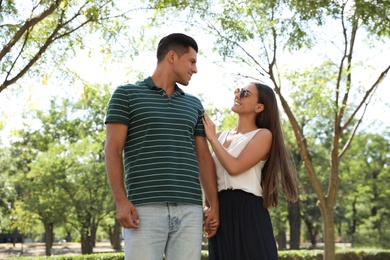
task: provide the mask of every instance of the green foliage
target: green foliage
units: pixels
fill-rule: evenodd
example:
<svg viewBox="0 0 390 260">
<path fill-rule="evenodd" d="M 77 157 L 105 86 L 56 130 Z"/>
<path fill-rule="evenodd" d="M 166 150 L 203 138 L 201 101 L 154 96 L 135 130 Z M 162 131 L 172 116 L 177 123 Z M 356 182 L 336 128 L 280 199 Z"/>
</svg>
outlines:
<svg viewBox="0 0 390 260">
<path fill-rule="evenodd" d="M 51 258 L 61 260 L 123 260 L 124 256 L 123 252 L 121 253 L 103 253 L 95 254 L 75 255 L 68 255 L 70 256 L 64 255 L 48 257 L 16 257 L 10 258 L 8 259 L 21 260 L 31 259 L 38 260 L 49 259 Z"/>
<path fill-rule="evenodd" d="M 230 112 L 230 113 L 226 115 L 223 119 L 221 123 L 220 129 L 234 129 L 237 124 L 238 118 L 237 114 Z"/>
<path fill-rule="evenodd" d="M 288 220 L 287 203 L 284 199 L 280 197 L 278 201 L 279 202 L 277 207 L 269 210 L 270 215 L 272 220 L 272 224 L 274 231 L 275 236 L 280 231 L 286 231 L 287 227 Z"/>
<path fill-rule="evenodd" d="M 208 114 L 215 124 L 217 128 L 217 131 L 229 129 L 233 129 L 236 125 L 238 119 L 236 114 L 231 111 L 230 109 L 226 108 L 221 109 L 214 107 L 213 106 L 209 104 L 205 109 Z"/>
<path fill-rule="evenodd" d="M 362 249 L 348 250 L 344 249 L 342 250 L 337 250 L 336 255 L 336 260 L 347 260 L 351 259 L 372 260 L 382 260 L 389 259 L 390 255 L 390 250 L 372 249 Z M 124 256 L 123 252 L 119 253 L 104 253 L 85 255 L 72 255 L 68 256 L 64 255 L 60 256 L 44 257 L 13 257 L 7 259 L 22 260 L 30 259 L 39 260 L 48 259 L 53 258 L 61 260 L 123 260 Z M 323 254 L 322 250 L 287 250 L 285 251 L 278 251 L 278 258 L 282 260 L 323 260 Z M 201 260 L 208 260 L 208 251 L 202 251 Z"/>
<path fill-rule="evenodd" d="M 36 226 L 40 224 L 40 222 L 39 215 L 25 207 L 26 204 L 20 201 L 16 201 L 12 208 L 10 216 L 11 220 L 10 225 L 10 230 L 17 230 L 22 234 L 26 235 L 30 235 L 34 234 L 37 230 L 36 231 Z"/>
<path fill-rule="evenodd" d="M 18 160 L 15 166 L 15 170 L 10 173 L 17 184 L 18 200 L 13 211 L 14 227 L 20 230 L 25 234 L 31 234 L 33 225 L 37 225 L 37 220 L 45 224 L 51 224 L 60 225 L 67 229 L 66 233 L 70 233 L 69 224 L 82 234 L 86 233 L 95 235 L 100 221 L 114 210 L 113 202 L 105 173 L 103 148 L 105 135 L 103 125 L 104 111 L 110 95 L 107 87 L 93 86 L 85 84 L 85 95 L 76 103 L 66 99 L 60 101 L 52 100 L 49 111 L 31 111 L 26 116 L 34 119 L 36 123 L 19 130 L 19 140 L 12 143 L 11 152 L 18 155 Z"/>
<path fill-rule="evenodd" d="M 335 89 L 336 81 L 337 69 L 332 62 L 327 61 L 317 67 L 311 67 L 304 69 L 300 72 L 294 71 L 289 72 L 286 76 L 290 85 L 290 95 L 291 99 L 290 106 L 294 113 L 295 118 L 302 132 L 309 147 L 310 155 L 318 177 L 324 190 L 328 184 L 328 172 L 330 171 L 329 156 L 329 151 L 331 150 L 334 127 L 334 116 L 338 107 L 333 98 L 337 90 Z M 304 183 L 309 185 L 308 179 L 301 173 L 300 178 L 308 182 Z"/>
<path fill-rule="evenodd" d="M 359 83 L 351 82 L 352 70 L 357 62 L 352 64 L 357 30 L 362 24 L 358 24 L 359 14 L 352 4 L 343 6 L 342 2 L 326 1 L 282 1 L 271 1 L 267 3 L 260 1 L 253 5 L 247 5 L 243 9 L 239 2 L 225 1 L 219 13 L 210 11 L 214 16 L 210 26 L 217 36 L 216 44 L 221 55 L 228 58 L 232 58 L 246 64 L 248 68 L 254 67 L 257 72 L 270 78 L 288 116 L 294 127 L 296 142 L 301 145 L 300 149 L 309 154 L 305 159 L 306 166 L 317 194 L 309 197 L 311 203 L 316 202 L 320 197 L 323 211 L 323 218 L 328 217 L 329 226 L 324 228 L 326 237 L 327 251 L 331 258 L 333 253 L 333 210 L 339 223 L 345 221 L 345 209 L 336 205 L 336 196 L 338 187 L 338 165 L 344 148 L 348 148 L 348 140 L 353 133 L 351 127 L 356 120 L 353 114 L 362 97 L 364 102 L 364 91 L 370 92 L 365 88 L 360 88 Z M 293 72 L 293 77 L 289 77 L 288 85 L 299 86 L 299 91 L 289 88 L 289 98 L 280 91 L 285 82 L 279 75 L 284 75 L 277 65 L 280 60 L 279 54 L 284 45 L 286 51 L 292 51 L 306 47 L 311 47 L 317 39 L 321 40 L 320 34 L 314 30 L 324 30 L 324 26 L 335 22 L 339 23 L 343 30 L 344 35 L 340 35 L 340 49 L 345 49 L 345 53 L 336 56 L 335 61 L 327 59 L 319 66 L 302 73 L 302 77 L 297 77 L 297 68 Z M 256 4 L 263 8 L 257 11 L 256 21 L 247 10 L 256 10 Z M 291 99 L 295 100 L 294 105 L 286 102 Z M 333 155 L 329 161 L 329 152 Z M 332 44 L 338 41 L 331 39 Z M 257 77 L 248 74 L 247 77 Z M 382 24 L 382 28 L 389 27 Z M 356 92 L 352 92 L 354 86 Z"/>
<path fill-rule="evenodd" d="M 16 198 L 16 193 L 15 188 L 9 177 L 9 172 L 8 167 L 9 163 L 12 159 L 8 150 L 6 149 L 0 148 L 0 234 L 4 232 L 5 233 L 10 231 L 10 214 L 12 206 Z"/>
<path fill-rule="evenodd" d="M 318 25 L 326 25 L 326 16 L 330 16 L 336 19 L 340 19 L 342 18 L 353 23 L 355 19 L 372 34 L 380 36 L 389 36 L 390 30 L 390 20 L 387 6 L 388 7 L 390 4 L 390 0 L 380 0 L 366 1 L 362 0 L 348 1 L 313 0 L 307 1 L 293 0 L 295 1 L 284 1 L 289 5 L 291 9 L 295 9 L 299 20 L 307 21 L 308 20 L 314 19 Z"/>
<path fill-rule="evenodd" d="M 383 36 L 387 37 L 390 36 L 390 18 L 389 11 L 388 7 L 390 6 L 390 0 L 377 0 L 369 1 L 359 0 L 355 0 L 355 4 L 356 12 L 361 20 L 361 21 L 364 26 L 371 34 L 378 35 L 379 37 Z"/>
<path fill-rule="evenodd" d="M 389 259 L 390 255 L 390 251 L 381 249 L 342 249 L 340 250 L 336 250 L 335 260 L 347 260 L 352 259 L 373 260 L 382 260 Z M 314 259 L 323 260 L 323 250 L 290 250 L 288 251 L 278 251 L 279 259 L 290 260 L 310 260 Z"/>
<path fill-rule="evenodd" d="M 354 102 L 358 99 L 351 87 L 361 87 L 359 82 L 350 84 L 348 76 L 360 63 L 339 66 L 340 61 L 349 58 L 345 56 L 328 57 L 317 65 L 299 72 L 295 67 L 287 76 L 281 71 L 272 71 L 273 66 L 283 61 L 279 52 L 301 50 L 306 51 L 323 40 L 321 33 L 330 25 L 342 21 L 348 34 L 356 24 L 360 30 L 366 29 L 366 37 L 388 37 L 389 31 L 388 0 L 362 1 L 297 0 L 289 1 L 225 1 L 217 6 L 215 1 L 144 1 L 143 10 L 158 8 L 158 14 L 175 14 L 167 19 L 158 17 L 167 24 L 185 14 L 186 20 L 192 16 L 201 18 L 191 22 L 199 26 L 207 24 L 209 33 L 217 36 L 216 47 L 225 58 L 231 58 L 240 63 L 243 70 L 251 69 L 261 77 L 270 77 L 273 83 L 290 87 L 291 107 L 308 144 L 312 162 L 323 189 L 327 188 L 330 167 L 329 152 L 331 148 L 335 114 L 343 105 L 335 101 L 335 95 L 349 92 Z M 49 214 L 55 207 L 69 206 L 64 226 L 81 228 L 90 215 L 98 215 L 94 223 L 101 223 L 107 214 L 112 215 L 113 207 L 105 180 L 102 149 L 104 142 L 102 122 L 109 94 L 106 88 L 86 85 L 84 94 L 77 103 L 67 100 L 53 100 L 49 111 L 35 111 L 26 115 L 27 123 L 18 133 L 18 137 L 9 150 L 0 149 L 0 204 L 5 205 L 0 212 L 1 225 L 8 225 L 7 219 L 13 218 L 15 226 L 29 234 L 39 219 L 59 218 Z M 35 64 L 40 66 L 27 68 L 31 76 L 40 76 L 46 83 L 54 61 L 59 68 L 70 57 L 75 56 L 80 48 L 86 48 L 91 40 L 89 33 L 99 31 L 97 44 L 102 44 L 102 52 L 109 61 L 117 59 L 111 44 L 119 41 L 124 55 L 131 55 L 130 48 L 136 53 L 145 47 L 133 33 L 118 34 L 133 25 L 123 13 L 131 9 L 123 4 L 118 7 L 114 1 L 67 1 L 63 0 L 51 15 L 28 30 L 11 51 L 1 58 L 1 79 L 18 79 L 18 72 L 36 56 L 38 50 L 51 41 L 45 53 L 41 54 Z M 339 236 L 355 245 L 367 244 L 388 247 L 390 234 L 389 211 L 384 205 L 390 205 L 390 193 L 385 184 L 389 182 L 388 153 L 388 135 L 381 139 L 376 136 L 364 137 L 357 136 L 340 165 L 341 184 L 335 207 L 335 218 L 336 228 Z M 289 143 L 304 191 L 300 196 L 302 215 L 307 228 L 314 233 L 321 232 L 319 210 L 316 204 L 318 196 L 314 193 L 304 167 L 293 133 L 288 131 Z M 37 8 L 25 15 L 15 1 L 5 0 L 0 3 L 0 41 L 3 46 L 15 35 L 27 18 L 32 18 L 47 8 L 53 1 L 41 1 Z M 229 109 L 214 109 L 208 106 L 207 110 L 220 129 L 230 129 L 235 126 L 237 118 Z M 282 229 L 286 214 L 284 209 L 280 207 L 276 227 Z M 346 138 L 352 129 L 345 127 L 346 135 L 340 138 L 341 146 L 347 142 Z M 349 115 L 356 104 L 350 103 L 345 115 Z M 330 52 L 324 48 L 321 54 L 326 57 Z M 345 46 L 337 46 L 339 50 L 350 49 Z M 158 24 L 153 19 L 149 28 Z M 311 60 L 320 60 L 324 57 L 316 56 Z M 332 44 L 337 45 L 337 39 L 332 39 Z M 1 21 L 11 21 L 5 25 Z M 354 42 L 346 37 L 346 42 Z M 15 209 L 10 216 L 10 208 Z M 357 57 L 354 52 L 350 56 Z"/>
<path fill-rule="evenodd" d="M 289 81 L 292 100 L 291 107 L 295 114 L 297 120 L 306 137 L 310 138 L 311 142 L 328 142 L 328 149 L 330 146 L 330 141 L 333 125 L 332 116 L 336 111 L 336 107 L 333 100 L 334 90 L 334 86 L 336 82 L 335 74 L 337 73 L 337 68 L 329 62 L 326 62 L 318 67 L 311 67 L 299 72 L 293 71 L 285 76 Z"/>
<path fill-rule="evenodd" d="M 278 251 L 278 259 L 289 260 L 322 260 L 323 258 L 323 251 L 321 250 L 290 250 L 286 251 Z"/>
<path fill-rule="evenodd" d="M 180 10 L 180 9 L 182 10 L 188 6 L 192 1 L 182 0 L 160 0 L 156 1 L 153 1 L 153 3 L 149 3 L 154 6 L 152 7 L 158 10 L 163 10 L 168 7 L 174 7 Z"/>
<path fill-rule="evenodd" d="M 153 1 L 144 1 L 148 3 L 148 8 L 151 9 L 155 10 L 155 16 L 170 15 L 171 13 L 175 13 L 182 12 L 188 9 L 195 10 L 197 10 L 209 4 L 208 0 L 174 0 L 157 0 Z M 153 23 L 157 22 L 153 19 Z"/>
<path fill-rule="evenodd" d="M 389 259 L 390 255 L 390 251 L 388 250 L 378 249 L 374 248 L 372 249 L 350 249 L 338 250 L 336 256 L 336 260 L 360 259 L 369 260 L 382 260 Z"/>
<path fill-rule="evenodd" d="M 340 189 L 339 206 L 345 208 L 346 213 L 344 214 L 347 219 L 339 219 L 347 224 L 346 230 L 352 241 L 354 246 L 381 246 L 388 249 L 390 233 L 389 220 L 390 211 L 387 206 L 390 201 L 390 195 L 389 190 L 386 184 L 390 181 L 390 145 L 388 132 L 382 135 L 361 133 L 357 135 L 340 168 L 340 174 L 344 184 Z"/>
<path fill-rule="evenodd" d="M 232 58 L 238 62 L 253 66 L 261 74 L 267 71 L 267 68 L 262 66 L 271 62 L 272 54 L 276 44 L 287 49 L 298 49 L 306 46 L 310 46 L 314 37 L 310 30 L 311 26 L 293 17 L 289 6 L 282 1 L 248 1 L 244 2 L 230 1 L 224 1 L 219 4 L 217 8 L 213 8 L 212 3 L 193 11 L 201 16 L 211 33 L 217 36 L 215 43 L 216 48 L 221 55 L 225 58 Z"/>
<path fill-rule="evenodd" d="M 0 15 L 0 45 L 0 59 L 1 63 L 0 72 L 0 92 L 26 75 L 37 78 L 43 77 L 43 82 L 47 81 L 48 76 L 55 66 L 56 70 L 63 69 L 65 62 L 70 58 L 75 57 L 79 50 L 89 46 L 91 37 L 95 33 L 99 33 L 98 40 L 94 44 L 101 44 L 107 51 L 117 42 L 115 38 L 123 30 L 129 28 L 127 13 L 138 9 L 133 5 L 124 5 L 115 0 L 86 0 L 82 1 L 70 0 L 60 0 L 56 1 L 39 1 L 39 3 L 29 2 L 22 4 L 16 1 L 2 1 L 0 5 L 1 10 Z M 133 37 L 126 37 L 127 40 Z"/>
</svg>

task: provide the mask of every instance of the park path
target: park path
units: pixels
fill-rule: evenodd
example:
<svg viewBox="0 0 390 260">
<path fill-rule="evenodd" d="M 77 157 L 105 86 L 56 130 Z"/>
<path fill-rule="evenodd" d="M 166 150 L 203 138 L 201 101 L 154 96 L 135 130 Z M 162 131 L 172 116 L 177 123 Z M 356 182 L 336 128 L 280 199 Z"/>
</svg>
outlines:
<svg viewBox="0 0 390 260">
<path fill-rule="evenodd" d="M 12 243 L 0 243 L 0 259 L 4 259 L 19 256 L 45 256 L 45 243 L 26 243 L 22 244 L 17 242 L 14 247 Z M 81 255 L 81 247 L 80 243 L 66 242 L 64 243 L 54 243 L 52 249 L 52 255 Z M 94 253 L 105 252 L 114 252 L 109 242 L 97 242 L 95 247 L 93 251 Z"/>
</svg>

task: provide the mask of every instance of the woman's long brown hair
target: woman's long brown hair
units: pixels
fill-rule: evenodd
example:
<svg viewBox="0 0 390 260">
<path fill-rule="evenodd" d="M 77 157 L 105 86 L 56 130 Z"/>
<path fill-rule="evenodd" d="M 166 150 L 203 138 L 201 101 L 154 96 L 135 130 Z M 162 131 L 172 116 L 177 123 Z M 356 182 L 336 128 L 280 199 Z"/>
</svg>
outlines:
<svg viewBox="0 0 390 260">
<path fill-rule="evenodd" d="M 266 85 L 255 82 L 251 82 L 257 87 L 258 93 L 258 102 L 264 105 L 264 110 L 257 115 L 256 120 L 257 127 L 262 128 L 266 128 L 271 131 L 273 137 L 268 159 L 262 171 L 261 181 L 261 185 L 263 193 L 263 203 L 264 207 L 268 208 L 277 206 L 278 202 L 279 177 L 281 180 L 282 190 L 288 200 L 294 202 L 298 200 L 298 189 L 297 185 L 296 172 L 289 157 L 287 149 L 285 145 L 283 133 L 281 127 L 278 105 L 274 91 Z"/>
</svg>

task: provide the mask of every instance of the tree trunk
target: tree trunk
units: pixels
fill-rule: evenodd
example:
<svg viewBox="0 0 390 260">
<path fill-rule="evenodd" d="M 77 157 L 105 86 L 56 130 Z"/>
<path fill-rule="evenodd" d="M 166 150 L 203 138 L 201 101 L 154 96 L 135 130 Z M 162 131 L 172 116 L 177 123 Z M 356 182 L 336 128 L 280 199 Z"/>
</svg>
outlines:
<svg viewBox="0 0 390 260">
<path fill-rule="evenodd" d="M 288 217 L 290 229 L 290 234 L 289 249 L 292 249 L 299 250 L 300 244 L 300 237 L 301 219 L 300 212 L 299 201 L 298 201 L 294 203 L 288 203 Z"/>
<path fill-rule="evenodd" d="M 308 232 L 306 233 L 308 233 L 311 244 L 311 245 L 310 249 L 311 247 L 312 249 L 316 248 L 316 239 L 317 231 L 313 226 L 312 222 L 307 218 L 304 218 L 304 221 L 306 225 Z"/>
<path fill-rule="evenodd" d="M 373 171 L 372 174 L 372 181 L 373 179 L 372 190 L 371 189 L 372 196 L 373 196 L 371 201 L 379 201 L 379 194 L 377 184 L 378 180 L 378 176 L 380 172 L 376 171 Z M 378 213 L 379 209 L 375 204 L 373 205 L 375 206 L 371 207 L 371 215 L 372 217 L 376 217 Z M 373 223 L 373 229 L 376 229 L 379 235 L 380 232 L 380 220 L 374 220 Z"/>
<path fill-rule="evenodd" d="M 326 201 L 328 205 L 324 205 L 320 204 L 320 207 L 323 219 L 324 235 L 324 260 L 334 260 L 335 258 L 335 242 L 334 221 L 334 203 L 332 202 Z"/>
<path fill-rule="evenodd" d="M 93 252 L 93 245 L 92 241 L 91 236 L 88 231 L 83 231 L 81 234 L 81 253 L 84 254 L 92 254 Z"/>
<path fill-rule="evenodd" d="M 96 224 L 97 225 L 92 225 L 91 228 L 91 242 L 93 247 L 97 246 L 96 245 L 96 236 L 98 225 Z"/>
<path fill-rule="evenodd" d="M 120 251 L 122 250 L 121 245 L 121 226 L 118 220 L 115 218 L 114 226 L 113 230 L 112 239 L 111 238 L 113 249 L 116 251 Z"/>
<path fill-rule="evenodd" d="M 66 242 L 71 242 L 72 240 L 72 238 L 71 231 L 66 231 L 66 237 L 65 238 Z"/>
<path fill-rule="evenodd" d="M 356 228 L 357 230 L 357 207 L 356 209 L 357 200 L 355 196 L 353 203 L 352 204 L 352 224 L 351 228 L 350 233 L 352 239 L 351 243 L 351 247 L 354 247 Z"/>
<path fill-rule="evenodd" d="M 288 247 L 285 246 L 287 245 L 286 240 L 287 242 L 286 238 L 286 234 L 285 230 L 280 230 L 277 235 L 276 238 L 278 246 L 278 250 L 284 250 Z"/>
<path fill-rule="evenodd" d="M 54 236 L 53 235 L 53 228 L 54 224 L 52 223 L 44 223 L 45 233 L 45 252 L 46 256 L 50 256 L 51 254 L 51 250 L 53 243 Z"/>
</svg>

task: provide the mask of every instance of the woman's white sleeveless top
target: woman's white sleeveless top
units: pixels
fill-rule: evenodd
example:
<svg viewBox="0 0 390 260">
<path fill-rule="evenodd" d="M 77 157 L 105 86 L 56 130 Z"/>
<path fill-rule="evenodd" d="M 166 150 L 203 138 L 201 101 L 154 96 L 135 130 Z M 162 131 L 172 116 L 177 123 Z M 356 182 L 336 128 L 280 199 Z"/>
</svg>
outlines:
<svg viewBox="0 0 390 260">
<path fill-rule="evenodd" d="M 262 168 L 263 168 L 266 161 L 261 161 L 246 171 L 240 174 L 233 176 L 229 175 L 225 168 L 221 165 L 219 161 L 214 152 L 212 154 L 215 163 L 217 176 L 218 191 L 229 189 L 239 189 L 257 196 L 262 196 L 262 190 L 260 185 Z M 232 141 L 228 148 L 224 148 L 234 157 L 237 157 L 242 151 L 255 134 L 262 129 L 257 129 L 250 132 L 244 134 L 240 134 L 237 138 Z M 219 136 L 218 141 L 223 145 L 227 137 L 229 132 L 228 130 L 224 130 Z"/>
</svg>

